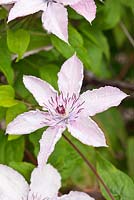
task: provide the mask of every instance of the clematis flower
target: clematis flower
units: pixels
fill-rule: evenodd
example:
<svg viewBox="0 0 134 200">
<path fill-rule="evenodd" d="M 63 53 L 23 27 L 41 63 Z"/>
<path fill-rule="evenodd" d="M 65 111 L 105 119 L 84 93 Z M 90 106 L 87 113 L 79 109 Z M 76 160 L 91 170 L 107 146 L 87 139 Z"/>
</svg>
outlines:
<svg viewBox="0 0 134 200">
<path fill-rule="evenodd" d="M 8 22 L 18 17 L 20 17 L 35 13 L 39 11 L 43 11 L 42 18 L 43 27 L 49 32 L 53 33 L 54 34 L 66 42 L 68 42 L 68 33 L 67 29 L 68 23 L 68 17 L 67 10 L 64 6 L 68 5 L 81 15 L 87 20 L 91 23 L 94 18 L 95 18 L 96 12 L 96 6 L 94 0 L 44 0 L 0 0 L 0 5 L 2 4 L 15 3 L 9 13 Z"/>
<path fill-rule="evenodd" d="M 66 61 L 62 66 L 60 71 L 58 74 L 58 83 L 60 94 L 48 83 L 40 79 L 33 76 L 24 76 L 23 81 L 27 89 L 32 93 L 34 97 L 42 108 L 42 111 L 38 110 L 34 110 L 21 114 L 8 124 L 7 128 L 6 133 L 13 134 L 27 134 L 32 132 L 42 127 L 49 126 L 44 132 L 40 141 L 40 151 L 38 157 L 38 162 L 39 166 L 43 166 L 47 162 L 48 158 L 53 151 L 56 143 L 61 137 L 63 132 L 67 127 L 72 136 L 73 136 L 83 143 L 87 145 L 91 145 L 96 147 L 103 146 L 107 146 L 106 143 L 105 138 L 103 133 L 96 123 L 89 117 L 106 110 L 111 107 L 119 105 L 120 103 L 127 95 L 116 87 L 112 87 L 108 86 L 99 88 L 100 89 L 89 90 L 80 95 L 80 90 L 82 85 L 83 75 L 83 65 L 76 55 L 74 55 Z"/>
<path fill-rule="evenodd" d="M 18 173 L 18 172 L 11 168 L 5 165 L 0 164 L 0 199 L 3 200 L 78 200 L 76 199 L 83 200 L 94 200 L 94 199 L 85 193 L 81 192 L 71 191 L 69 194 L 58 197 L 58 190 L 60 189 L 61 185 L 61 178 L 59 173 L 54 167 L 49 164 L 45 165 L 42 169 L 38 168 L 34 169 L 31 175 L 31 182 L 30 187 L 28 184 L 21 174 Z"/>
</svg>

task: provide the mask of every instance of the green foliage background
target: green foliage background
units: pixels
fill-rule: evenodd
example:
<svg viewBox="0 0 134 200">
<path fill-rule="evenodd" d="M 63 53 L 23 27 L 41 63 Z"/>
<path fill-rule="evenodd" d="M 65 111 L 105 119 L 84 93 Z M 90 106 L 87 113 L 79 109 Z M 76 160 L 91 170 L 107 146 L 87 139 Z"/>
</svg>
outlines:
<svg viewBox="0 0 134 200">
<path fill-rule="evenodd" d="M 132 35 L 134 35 L 134 0 L 108 0 L 102 1 L 96 0 L 97 8 L 97 14 L 96 18 L 91 25 L 82 17 L 74 12 L 71 8 L 68 8 L 69 16 L 69 38 L 70 46 L 65 43 L 52 34 L 47 34 L 42 26 L 39 14 L 36 14 L 15 20 L 7 24 L 6 21 L 8 15 L 8 11 L 4 7 L 0 7 L 0 129 L 0 163 L 6 164 L 14 168 L 24 175 L 27 180 L 30 181 L 30 174 L 34 167 L 34 164 L 28 155 L 29 152 L 36 159 L 39 149 L 39 140 L 42 134 L 43 129 L 29 135 L 21 136 L 12 136 L 4 135 L 6 126 L 11 121 L 19 114 L 31 109 L 39 108 L 37 104 L 30 93 L 26 90 L 23 84 L 22 79 L 23 74 L 30 74 L 41 78 L 49 82 L 57 89 L 57 73 L 60 69 L 62 63 L 76 52 L 78 56 L 82 61 L 84 65 L 86 73 L 91 73 L 97 82 L 92 79 L 90 81 L 85 78 L 82 90 L 91 89 L 109 83 L 117 83 L 118 87 L 118 81 L 132 85 L 134 81 L 134 57 L 133 50 L 134 46 L 129 41 L 123 27 Z M 120 88 L 130 95 L 118 108 L 113 108 L 94 117 L 97 122 L 104 132 L 107 139 L 108 148 L 98 148 L 88 147 L 80 143 L 70 136 L 67 132 L 65 133 L 79 148 L 96 167 L 98 172 L 107 185 L 116 200 L 134 200 L 134 194 L 134 128 L 133 124 L 134 120 L 134 111 L 133 94 L 134 88 L 122 87 Z M 62 138 L 57 144 L 54 152 L 49 160 L 61 173 L 63 185 L 62 192 L 67 191 L 71 188 L 78 188 L 81 190 L 88 188 L 93 188 L 97 186 L 98 182 L 92 171 L 88 169 L 86 165 L 80 157 L 70 145 Z M 100 189 L 104 197 L 108 200 L 110 200 L 101 184 Z M 26 54 L 32 51 L 31 55 Z M 47 47 L 47 50 L 42 50 Z"/>
</svg>

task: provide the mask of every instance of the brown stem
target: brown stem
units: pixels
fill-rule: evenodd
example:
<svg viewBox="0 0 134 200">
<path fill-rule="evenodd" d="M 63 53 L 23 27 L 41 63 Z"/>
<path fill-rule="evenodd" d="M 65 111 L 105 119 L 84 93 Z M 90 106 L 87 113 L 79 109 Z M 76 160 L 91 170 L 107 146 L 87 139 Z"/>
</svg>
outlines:
<svg viewBox="0 0 134 200">
<path fill-rule="evenodd" d="M 119 73 L 116 77 L 117 78 L 115 79 L 120 81 L 124 79 L 127 74 L 129 70 L 133 65 L 134 61 L 134 54 L 132 53 L 130 53 L 126 58 L 124 54 L 124 56 L 120 55 L 125 58 L 124 59 L 123 63 L 122 62 L 122 60 L 121 62 L 119 56 L 118 56 L 117 60 L 119 60 L 117 61 L 121 63 L 120 64 L 124 64 L 123 65 Z M 131 82 L 130 84 L 132 84 Z"/>
<path fill-rule="evenodd" d="M 134 84 L 129 82 L 125 82 L 116 80 L 110 80 L 100 79 L 95 76 L 90 72 L 89 71 L 85 71 L 84 84 L 84 86 L 90 85 L 101 86 L 105 86 L 107 85 L 117 87 L 121 89 L 126 89 L 132 91 L 134 91 Z"/>
<path fill-rule="evenodd" d="M 120 22 L 120 26 L 124 33 L 127 38 L 132 46 L 134 47 L 134 39 L 133 38 L 127 29 L 124 23 L 122 22 Z"/>
<path fill-rule="evenodd" d="M 63 134 L 64 139 L 73 147 L 85 162 L 88 166 L 93 172 L 98 179 L 101 183 L 105 189 L 107 193 L 112 200 L 115 200 L 109 189 L 105 183 L 104 182 L 102 178 L 100 177 L 95 168 L 90 162 L 88 159 L 87 161 L 87 159 L 84 155 L 77 147 L 74 143 L 72 143 L 70 139 L 65 135 Z"/>
<path fill-rule="evenodd" d="M 29 161 L 30 160 L 36 167 L 37 165 L 37 161 L 32 154 L 28 149 L 25 149 L 25 154 Z"/>
</svg>

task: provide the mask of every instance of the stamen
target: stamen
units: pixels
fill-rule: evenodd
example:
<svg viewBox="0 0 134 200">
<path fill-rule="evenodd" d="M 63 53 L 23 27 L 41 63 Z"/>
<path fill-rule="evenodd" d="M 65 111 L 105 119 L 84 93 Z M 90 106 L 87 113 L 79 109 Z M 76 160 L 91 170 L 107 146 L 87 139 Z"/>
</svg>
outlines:
<svg viewBox="0 0 134 200">
<path fill-rule="evenodd" d="M 47 104 L 43 103 L 44 106 L 43 106 L 47 111 L 49 109 Z"/>
<path fill-rule="evenodd" d="M 74 92 L 72 96 L 69 96 L 69 92 L 65 97 L 62 91 L 60 95 L 56 94 L 55 98 L 51 97 L 48 101 L 47 105 L 44 104 L 44 105 L 47 109 L 48 113 L 48 117 L 45 112 L 44 120 L 40 123 L 42 124 L 46 124 L 49 126 L 53 126 L 57 124 L 66 124 L 70 121 L 76 120 L 79 116 L 79 113 L 85 108 L 82 106 L 85 102 L 86 101 L 81 102 L 80 100 L 79 102 L 79 96 L 78 98 Z"/>
<path fill-rule="evenodd" d="M 51 100 L 54 104 L 54 101 L 52 97 L 51 96 Z"/>
<path fill-rule="evenodd" d="M 51 198 L 47 197 L 43 197 L 37 193 L 35 194 L 36 193 L 32 193 L 30 200 L 51 200 Z M 28 197 L 28 199 L 29 199 L 29 198 Z M 22 200 L 23 200 L 23 199 L 22 198 Z"/>
<path fill-rule="evenodd" d="M 58 105 L 58 96 L 57 94 L 55 100 L 56 98 L 57 107 Z"/>
<path fill-rule="evenodd" d="M 48 7 L 49 3 L 57 3 L 57 1 L 53 0 L 44 0 L 45 4 L 46 2 Z"/>
<path fill-rule="evenodd" d="M 82 103 L 77 106 L 77 108 L 78 108 L 84 104 L 85 102 L 84 100 Z"/>
<path fill-rule="evenodd" d="M 76 114 L 78 114 L 85 108 L 80 108 L 77 112 Z"/>
</svg>

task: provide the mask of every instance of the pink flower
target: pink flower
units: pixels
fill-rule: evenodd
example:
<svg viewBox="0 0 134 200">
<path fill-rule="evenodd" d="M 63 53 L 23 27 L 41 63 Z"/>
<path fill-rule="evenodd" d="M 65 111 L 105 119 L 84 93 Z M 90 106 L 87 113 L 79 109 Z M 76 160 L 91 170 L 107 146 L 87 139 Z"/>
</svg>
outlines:
<svg viewBox="0 0 134 200">
<path fill-rule="evenodd" d="M 28 184 L 21 174 L 9 167 L 5 165 L 0 165 L 0 200 L 77 200 L 75 199 L 84 200 L 95 200 L 85 193 L 82 192 L 72 191 L 69 194 L 58 197 L 58 190 L 60 189 L 61 185 L 61 179 L 60 175 L 56 169 L 52 166 L 49 164 L 45 165 L 42 169 L 38 168 L 34 169 L 31 175 L 31 182 L 30 187 Z"/>
<path fill-rule="evenodd" d="M 8 22 L 18 17 L 20 17 L 35 13 L 39 11 L 43 11 L 42 18 L 43 27 L 49 32 L 53 33 L 54 34 L 66 42 L 68 42 L 68 33 L 67 29 L 68 23 L 68 17 L 67 10 L 64 6 L 68 5 L 90 22 L 95 18 L 96 10 L 96 6 L 94 0 L 0 0 L 0 4 L 16 3 L 14 5 L 10 11 L 8 19 Z"/>
<path fill-rule="evenodd" d="M 43 166 L 44 163 L 47 162 L 48 158 L 54 149 L 55 145 L 62 135 L 62 132 L 67 128 L 71 135 L 78 139 L 83 143 L 87 145 L 91 145 L 96 147 L 103 146 L 107 146 L 105 140 L 104 134 L 95 122 L 89 117 L 106 110 L 111 107 L 119 105 L 120 103 L 127 95 L 115 87 L 111 87 L 109 86 L 103 87 L 89 91 L 89 90 L 80 95 L 79 95 L 82 83 L 83 77 L 83 66 L 80 60 L 74 55 L 63 64 L 59 73 L 58 74 L 58 82 L 60 94 L 50 85 L 46 82 L 38 78 L 31 76 L 24 76 L 23 80 L 26 87 L 33 95 L 41 107 L 43 111 L 37 110 L 26 112 L 20 115 L 10 123 L 8 124 L 6 132 L 10 134 L 27 134 L 32 132 L 42 127 L 49 126 L 44 132 L 40 141 L 40 151 L 38 157 L 38 162 L 39 166 Z"/>
</svg>

